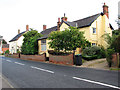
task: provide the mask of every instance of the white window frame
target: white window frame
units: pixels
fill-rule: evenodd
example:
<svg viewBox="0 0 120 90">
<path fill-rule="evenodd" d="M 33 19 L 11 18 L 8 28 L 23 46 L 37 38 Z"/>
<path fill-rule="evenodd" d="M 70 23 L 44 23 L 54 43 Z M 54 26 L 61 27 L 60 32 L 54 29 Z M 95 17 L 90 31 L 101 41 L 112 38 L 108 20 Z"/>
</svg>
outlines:
<svg viewBox="0 0 120 90">
<path fill-rule="evenodd" d="M 45 40 L 41 40 L 41 51 L 46 51 L 47 47 L 46 49 L 46 40 L 44 39 Z"/>
<path fill-rule="evenodd" d="M 96 28 L 94 26 L 92 29 L 92 33 L 95 34 L 96 34 Z"/>
</svg>

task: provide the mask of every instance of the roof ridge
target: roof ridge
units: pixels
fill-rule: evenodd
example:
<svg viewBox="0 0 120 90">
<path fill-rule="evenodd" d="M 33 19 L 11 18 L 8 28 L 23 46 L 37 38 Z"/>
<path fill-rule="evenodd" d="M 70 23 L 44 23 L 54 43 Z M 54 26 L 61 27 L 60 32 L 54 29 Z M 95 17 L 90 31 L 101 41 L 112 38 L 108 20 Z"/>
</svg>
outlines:
<svg viewBox="0 0 120 90">
<path fill-rule="evenodd" d="M 99 14 L 95 14 L 84 18 L 77 20 L 71 22 L 76 22 L 82 20 L 92 17 L 99 15 L 101 15 L 101 13 L 97 13 Z"/>
<path fill-rule="evenodd" d="M 54 26 L 49 28 L 48 28 L 43 31 L 45 31 L 55 27 L 56 27 L 58 26 Z M 41 32 L 43 32 L 42 30 Z"/>
<path fill-rule="evenodd" d="M 18 40 L 18 38 L 22 36 L 26 31 L 24 31 L 18 34 L 9 41 L 10 42 Z"/>
</svg>

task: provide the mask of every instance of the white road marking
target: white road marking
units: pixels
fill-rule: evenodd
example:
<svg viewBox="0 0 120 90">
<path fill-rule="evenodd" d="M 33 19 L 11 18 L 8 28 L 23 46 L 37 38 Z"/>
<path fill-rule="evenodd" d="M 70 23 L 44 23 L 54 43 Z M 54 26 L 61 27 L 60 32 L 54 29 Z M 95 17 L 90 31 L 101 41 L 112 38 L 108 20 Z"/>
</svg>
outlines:
<svg viewBox="0 0 120 90">
<path fill-rule="evenodd" d="M 17 62 L 13 62 L 20 65 L 26 65 L 18 62 Z"/>
<path fill-rule="evenodd" d="M 12 62 L 11 60 L 7 60 L 5 61 Z"/>
<path fill-rule="evenodd" d="M 36 67 L 32 66 L 30 67 L 36 69 L 43 71 L 51 73 L 55 73 L 52 71 L 48 70 Z"/>
<path fill-rule="evenodd" d="M 120 89 L 120 87 L 115 86 L 103 83 L 94 81 L 81 78 L 76 77 L 72 77 L 75 79 L 84 81 L 97 84 L 109 87 L 113 88 Z"/>
</svg>

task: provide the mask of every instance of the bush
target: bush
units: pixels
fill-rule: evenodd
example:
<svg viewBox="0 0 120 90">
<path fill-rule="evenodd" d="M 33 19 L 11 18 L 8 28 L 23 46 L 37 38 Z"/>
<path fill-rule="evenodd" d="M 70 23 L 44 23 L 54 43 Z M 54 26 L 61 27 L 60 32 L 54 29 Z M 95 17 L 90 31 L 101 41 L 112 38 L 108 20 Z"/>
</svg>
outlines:
<svg viewBox="0 0 120 90">
<path fill-rule="evenodd" d="M 9 54 L 9 50 L 7 50 L 6 49 L 5 54 Z"/>
<path fill-rule="evenodd" d="M 85 47 L 87 48 L 83 49 L 82 56 L 84 59 L 89 60 L 96 59 L 105 58 L 106 54 L 105 55 L 105 51 L 103 47 L 93 46 L 89 47 Z"/>
<path fill-rule="evenodd" d="M 92 60 L 97 58 L 97 55 L 88 56 L 86 55 L 82 55 L 82 58 L 86 60 Z"/>
<path fill-rule="evenodd" d="M 65 52 L 67 53 L 61 52 L 59 50 L 59 52 L 52 50 L 48 50 L 48 53 L 54 55 L 68 55 L 72 53 L 70 52 Z"/>
<path fill-rule="evenodd" d="M 106 57 L 109 67 L 111 67 L 113 62 L 112 61 L 112 54 L 116 51 L 113 49 L 107 49 L 106 52 Z"/>
</svg>

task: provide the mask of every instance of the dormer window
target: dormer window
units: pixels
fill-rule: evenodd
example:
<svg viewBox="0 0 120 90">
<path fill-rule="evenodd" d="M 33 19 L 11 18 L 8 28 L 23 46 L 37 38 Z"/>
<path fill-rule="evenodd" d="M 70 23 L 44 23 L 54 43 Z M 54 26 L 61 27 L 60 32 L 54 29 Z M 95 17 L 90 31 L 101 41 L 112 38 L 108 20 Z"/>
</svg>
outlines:
<svg viewBox="0 0 120 90">
<path fill-rule="evenodd" d="M 96 28 L 93 27 L 93 34 L 96 34 Z"/>
</svg>

